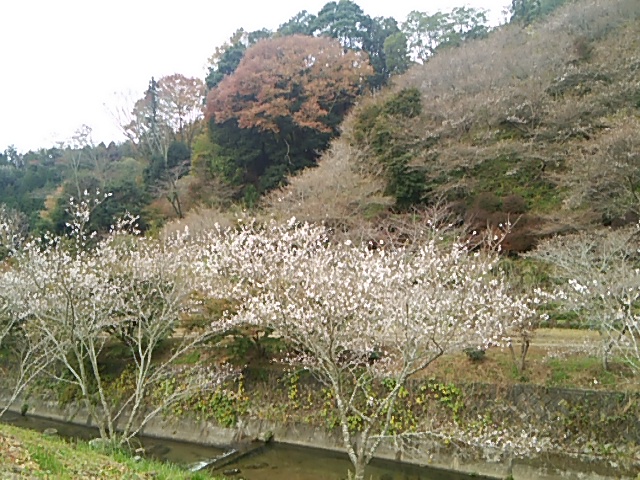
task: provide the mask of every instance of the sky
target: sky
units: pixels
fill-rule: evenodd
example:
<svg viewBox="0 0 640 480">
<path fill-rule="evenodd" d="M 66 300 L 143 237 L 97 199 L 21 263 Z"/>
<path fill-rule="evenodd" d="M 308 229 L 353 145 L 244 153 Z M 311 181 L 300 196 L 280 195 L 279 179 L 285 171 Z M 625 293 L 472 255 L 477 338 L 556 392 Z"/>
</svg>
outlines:
<svg viewBox="0 0 640 480">
<path fill-rule="evenodd" d="M 120 108 L 130 109 L 134 101 L 142 96 L 150 78 L 179 73 L 204 79 L 209 59 L 217 46 L 222 45 L 240 26 L 249 31 L 265 28 L 275 29 L 302 9 L 316 14 L 329 0 L 226 0 L 173 0 L 0 0 L 0 136 L 0 151 L 13 144 L 22 153 L 30 149 L 47 148 L 68 140 L 84 124 L 91 126 L 95 143 L 123 140 L 113 113 Z M 355 0 L 369 16 L 392 16 L 400 22 L 413 10 L 431 13 L 460 6 L 488 9 L 493 25 L 498 23 L 509 0 Z"/>
</svg>

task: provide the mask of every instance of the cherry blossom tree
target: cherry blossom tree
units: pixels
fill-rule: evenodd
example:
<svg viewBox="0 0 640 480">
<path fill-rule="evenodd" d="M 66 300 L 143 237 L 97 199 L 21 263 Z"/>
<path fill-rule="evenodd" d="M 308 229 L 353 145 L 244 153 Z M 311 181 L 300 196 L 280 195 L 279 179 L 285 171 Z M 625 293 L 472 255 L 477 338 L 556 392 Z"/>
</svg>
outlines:
<svg viewBox="0 0 640 480">
<path fill-rule="evenodd" d="M 25 327 L 25 320 L 14 314 L 7 303 L 4 292 L 0 296 L 0 350 L 4 365 L 0 365 L 0 374 L 3 379 L 3 397 L 0 401 L 0 417 L 10 408 L 32 382 L 36 378 L 50 365 L 51 359 L 48 353 L 50 345 L 48 337 L 37 331 L 29 332 Z"/>
<path fill-rule="evenodd" d="M 85 230 L 92 206 L 101 201 L 71 202 L 70 236 L 66 237 L 47 236 L 30 241 L 15 257 L 15 265 L 0 273 L 0 287 L 5 313 L 21 320 L 27 338 L 41 337 L 46 340 L 44 353 L 51 362 L 47 371 L 58 381 L 73 385 L 79 390 L 79 398 L 89 412 L 102 438 L 119 443 L 128 442 L 152 418 L 164 409 L 200 389 L 217 384 L 230 372 L 226 369 L 195 369 L 185 372 L 176 367 L 175 360 L 225 328 L 221 323 L 184 335 L 174 334 L 183 316 L 198 308 L 189 261 L 193 252 L 179 235 L 161 240 L 137 235 L 134 218 L 123 219 L 102 239 Z M 125 344 L 132 379 L 130 387 L 114 393 L 110 391 L 103 374 L 101 356 L 115 335 Z M 172 348 L 170 354 L 160 359 L 154 357 L 158 344 L 172 335 Z"/>
<path fill-rule="evenodd" d="M 27 217 L 21 212 L 8 207 L 4 204 L 0 204 L 0 260 L 14 250 L 19 248 L 26 238 L 29 226 Z"/>
<path fill-rule="evenodd" d="M 6 296 L 8 290 L 4 287 L 0 293 L 0 352 L 6 365 L 12 365 L 4 371 L 0 365 L 0 375 L 3 379 L 4 394 L 8 395 L 0 405 L 0 416 L 11 406 L 33 379 L 43 371 L 49 363 L 48 357 L 45 353 L 47 342 L 46 338 L 41 335 L 27 335 L 24 326 L 25 319 L 11 310 L 10 305 Z M 4 205 L 0 205 L 0 261 L 5 260 L 10 263 L 22 247 L 27 237 L 28 223 L 26 217 L 20 212 L 10 209 Z M 0 271 L 11 267 L 8 263 L 4 265 L 0 264 Z"/>
<path fill-rule="evenodd" d="M 619 354 L 637 375 L 640 371 L 640 316 L 637 311 L 640 304 L 640 247 L 638 226 L 614 230 L 604 230 L 558 237 L 543 242 L 529 255 L 550 263 L 555 267 L 557 276 L 565 283 L 555 295 L 556 301 L 566 308 L 577 313 L 583 325 L 599 332 L 602 340 L 600 353 L 605 370 L 612 354 Z"/>
<path fill-rule="evenodd" d="M 424 243 L 417 242 L 405 248 L 373 250 L 346 242 L 332 242 L 326 228 L 297 223 L 295 219 L 286 224 L 273 223 L 226 232 L 225 249 L 239 253 L 227 266 L 235 281 L 233 287 L 237 295 L 244 296 L 244 303 L 237 315 L 239 321 L 271 328 L 291 344 L 295 352 L 287 361 L 311 372 L 327 387 L 338 415 L 344 446 L 353 465 L 356 480 L 364 478 L 364 470 L 384 438 L 389 435 L 398 398 L 410 377 L 424 370 L 445 353 L 471 347 L 480 347 L 503 342 L 511 324 L 521 322 L 533 314 L 529 299 L 510 297 L 504 277 L 496 268 L 497 256 L 490 252 L 471 252 L 464 243 L 447 243 L 431 235 Z"/>
</svg>

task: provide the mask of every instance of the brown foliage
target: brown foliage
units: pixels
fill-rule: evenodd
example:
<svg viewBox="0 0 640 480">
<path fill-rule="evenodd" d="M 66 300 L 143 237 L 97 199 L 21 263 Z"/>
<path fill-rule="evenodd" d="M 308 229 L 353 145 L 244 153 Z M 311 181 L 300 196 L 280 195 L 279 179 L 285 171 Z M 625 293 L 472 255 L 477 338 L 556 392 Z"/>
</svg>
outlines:
<svg viewBox="0 0 640 480">
<path fill-rule="evenodd" d="M 295 217 L 300 220 L 318 223 L 324 223 L 338 231 L 352 231 L 369 230 L 368 220 L 377 218 L 378 214 L 386 210 L 392 203 L 391 199 L 383 195 L 384 186 L 380 180 L 371 176 L 359 168 L 356 153 L 341 139 L 337 139 L 323 155 L 316 168 L 308 169 L 289 180 L 289 184 L 284 188 L 271 192 L 264 198 L 263 203 L 269 213 L 284 219 Z"/>
<path fill-rule="evenodd" d="M 181 74 L 174 74 L 160 78 L 158 82 L 159 109 L 166 121 L 181 141 L 190 146 L 201 126 L 199 121 L 202 115 L 202 106 L 205 93 L 205 86 L 203 81 L 194 77 L 187 77 Z"/>
<path fill-rule="evenodd" d="M 194 138 L 202 128 L 202 121 L 203 113 L 202 108 L 205 92 L 205 85 L 200 79 L 175 73 L 161 78 L 156 82 L 157 88 L 157 98 L 153 96 L 152 92 L 148 90 L 143 97 L 136 101 L 132 110 L 121 109 L 114 114 L 124 134 L 134 145 L 139 146 L 145 144 L 153 153 L 165 154 L 169 144 L 175 140 L 179 140 L 191 147 Z"/>
<path fill-rule="evenodd" d="M 352 105 L 364 81 L 373 72 L 363 52 L 345 51 L 336 40 L 323 37 L 319 38 L 296 35 L 260 41 L 249 49 L 235 72 L 227 77 L 208 94 L 206 116 L 220 123 L 235 118 L 241 128 L 257 128 L 264 131 L 280 132 L 279 119 L 289 117 L 300 127 L 306 127 L 322 131 L 332 131 L 327 124 L 328 115 Z"/>
<path fill-rule="evenodd" d="M 395 89 L 361 101 L 344 125 L 344 137 L 357 146 L 359 158 L 373 159 L 374 149 L 357 142 L 355 124 L 369 112 L 381 107 L 399 90 L 413 88 L 420 89 L 423 111 L 414 123 L 406 123 L 401 134 L 391 130 L 387 143 L 411 153 L 411 165 L 425 173 L 430 189 L 427 197 L 438 196 L 457 203 L 457 211 L 475 219 L 496 211 L 516 217 L 522 214 L 530 215 L 538 225 L 528 227 L 531 232 L 557 230 L 559 223 L 576 228 L 606 217 L 613 220 L 621 218 L 630 210 L 640 210 L 640 176 L 637 159 L 637 114 L 640 103 L 638 68 L 640 2 L 636 0 L 613 0 L 606 2 L 584 0 L 577 3 L 571 3 L 543 21 L 524 28 L 515 24 L 504 26 L 491 33 L 488 38 L 438 53 L 424 65 L 416 66 L 404 75 L 395 78 Z M 473 205 L 476 199 L 484 201 L 488 205 Z"/>
</svg>

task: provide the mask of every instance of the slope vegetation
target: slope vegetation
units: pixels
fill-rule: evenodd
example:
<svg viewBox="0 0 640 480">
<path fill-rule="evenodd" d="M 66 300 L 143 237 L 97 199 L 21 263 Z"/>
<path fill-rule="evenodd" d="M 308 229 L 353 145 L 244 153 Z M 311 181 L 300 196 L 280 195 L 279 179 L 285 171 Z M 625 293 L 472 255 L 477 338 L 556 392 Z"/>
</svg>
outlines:
<svg viewBox="0 0 640 480">
<path fill-rule="evenodd" d="M 290 185 L 266 198 L 269 211 L 349 227 L 389 211 L 406 211 L 415 206 L 445 201 L 471 228 L 517 219 L 517 234 L 512 236 L 508 248 L 517 251 L 530 249 L 541 236 L 584 228 L 594 224 L 622 224 L 637 220 L 640 206 L 640 4 L 635 0 L 584 0 L 568 4 L 540 22 L 528 26 L 510 24 L 495 31 L 487 38 L 442 51 L 397 79 L 393 87 L 361 101 L 343 125 L 343 133 L 317 167 L 291 179 Z"/>
</svg>

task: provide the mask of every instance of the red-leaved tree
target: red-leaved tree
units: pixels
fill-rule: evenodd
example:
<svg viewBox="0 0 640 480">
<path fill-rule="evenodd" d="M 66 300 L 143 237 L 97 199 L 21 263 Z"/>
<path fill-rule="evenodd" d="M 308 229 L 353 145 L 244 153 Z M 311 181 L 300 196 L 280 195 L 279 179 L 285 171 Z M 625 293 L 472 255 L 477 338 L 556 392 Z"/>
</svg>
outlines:
<svg viewBox="0 0 640 480">
<path fill-rule="evenodd" d="M 236 120 L 240 128 L 257 128 L 263 131 L 281 133 L 283 121 L 291 120 L 297 127 L 306 127 L 329 133 L 335 126 L 334 116 L 342 117 L 344 113 L 353 103 L 368 76 L 373 73 L 364 52 L 345 51 L 335 39 L 295 35 L 260 41 L 249 49 L 235 72 L 227 77 L 208 94 L 206 115 L 219 123 L 232 119 Z"/>
</svg>

